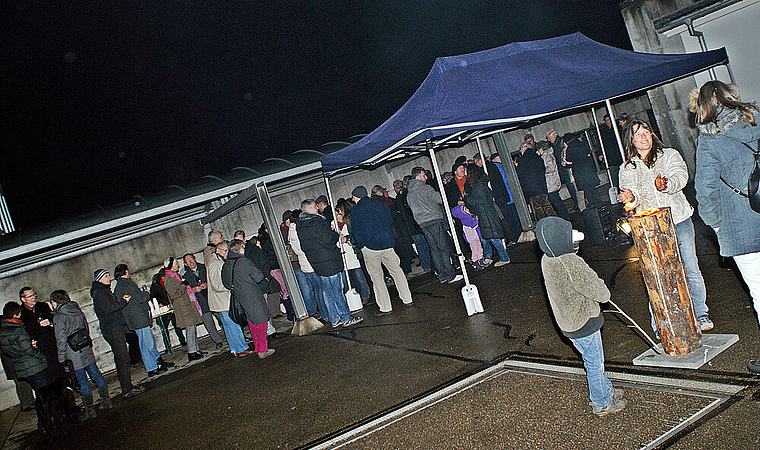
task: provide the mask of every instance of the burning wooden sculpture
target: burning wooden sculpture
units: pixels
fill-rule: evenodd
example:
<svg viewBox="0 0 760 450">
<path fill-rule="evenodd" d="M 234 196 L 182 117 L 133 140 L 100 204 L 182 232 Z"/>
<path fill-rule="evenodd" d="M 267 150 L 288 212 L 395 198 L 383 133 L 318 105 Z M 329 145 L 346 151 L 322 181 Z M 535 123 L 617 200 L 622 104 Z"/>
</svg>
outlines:
<svg viewBox="0 0 760 450">
<path fill-rule="evenodd" d="M 640 256 L 642 270 L 656 324 L 660 334 L 664 352 L 670 355 L 681 355 L 689 353 L 701 347 L 702 343 L 702 335 L 696 320 L 688 284 L 680 253 L 674 224 L 673 223 L 669 207 L 639 213 L 627 219 L 631 227 L 631 233 Z"/>
</svg>

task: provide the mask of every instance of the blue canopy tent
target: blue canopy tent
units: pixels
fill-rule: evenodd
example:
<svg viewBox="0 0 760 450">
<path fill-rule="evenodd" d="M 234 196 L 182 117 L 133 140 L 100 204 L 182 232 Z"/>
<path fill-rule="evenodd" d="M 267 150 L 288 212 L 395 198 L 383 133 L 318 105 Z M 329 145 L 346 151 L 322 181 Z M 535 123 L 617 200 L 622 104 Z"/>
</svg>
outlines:
<svg viewBox="0 0 760 450">
<path fill-rule="evenodd" d="M 525 122 L 558 113 L 568 113 L 605 102 L 612 115 L 610 100 L 664 84 L 728 62 L 725 49 L 691 54 L 648 54 L 619 49 L 596 42 L 579 33 L 542 40 L 514 43 L 488 50 L 462 55 L 437 58 L 429 74 L 411 98 L 394 114 L 379 127 L 357 142 L 321 158 L 322 168 L 330 197 L 329 176 L 351 168 L 376 166 L 408 152 L 414 145 L 425 142 L 446 204 L 445 191 L 442 184 L 432 139 L 470 130 L 477 130 Z M 458 240 L 454 239 L 465 280 L 462 292 L 469 315 L 483 311 L 476 289 L 470 285 Z M 450 228 L 454 234 L 453 221 L 447 209 Z M 615 128 L 618 144 L 622 151 L 620 136 Z"/>
</svg>

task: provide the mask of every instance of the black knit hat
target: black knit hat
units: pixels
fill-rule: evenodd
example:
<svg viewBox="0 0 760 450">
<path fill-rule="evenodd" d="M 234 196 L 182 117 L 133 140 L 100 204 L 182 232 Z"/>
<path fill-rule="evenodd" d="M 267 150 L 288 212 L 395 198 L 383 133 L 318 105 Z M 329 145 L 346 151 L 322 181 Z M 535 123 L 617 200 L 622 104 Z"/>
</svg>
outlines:
<svg viewBox="0 0 760 450">
<path fill-rule="evenodd" d="M 365 187 L 363 186 L 358 186 L 353 189 L 351 193 L 353 197 L 362 198 L 367 196 L 367 191 Z"/>
<path fill-rule="evenodd" d="M 93 275 L 94 277 L 94 281 L 99 281 L 101 278 L 109 273 L 107 270 L 103 269 L 99 269 L 95 271 L 94 271 Z"/>
</svg>

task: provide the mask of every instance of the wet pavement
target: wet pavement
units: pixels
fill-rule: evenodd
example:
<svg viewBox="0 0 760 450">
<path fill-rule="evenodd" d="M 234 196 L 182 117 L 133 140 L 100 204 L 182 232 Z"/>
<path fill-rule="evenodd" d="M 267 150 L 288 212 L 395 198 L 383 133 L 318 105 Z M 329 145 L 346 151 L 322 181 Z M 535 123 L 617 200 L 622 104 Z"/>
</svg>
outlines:
<svg viewBox="0 0 760 450">
<path fill-rule="evenodd" d="M 760 378 L 746 371 L 746 360 L 760 356 L 760 333 L 750 298 L 734 269 L 721 266 L 715 241 L 697 222 L 698 255 L 708 290 L 708 303 L 715 333 L 737 333 L 741 340 L 698 370 L 634 367 L 630 361 L 648 348 L 646 343 L 617 315 L 608 312 L 602 333 L 608 372 L 615 383 L 625 388 L 630 407 L 619 414 L 600 418 L 591 415 L 580 358 L 555 327 L 541 278 L 537 245 L 531 241 L 508 248 L 513 263 L 473 274 L 472 282 L 478 286 L 485 312 L 468 318 L 457 285 L 440 285 L 428 274 L 411 280 L 415 306 L 406 308 L 394 297 L 394 315 L 374 317 L 375 305 L 359 313 L 366 319 L 356 328 L 326 328 L 309 337 L 278 336 L 269 342 L 278 351 L 265 361 L 254 357 L 236 358 L 202 341 L 210 356 L 144 382 L 149 391 L 131 399 L 116 398 L 114 408 L 72 429 L 70 435 L 48 446 L 35 431 L 34 413 L 11 409 L 0 414 L 0 431 L 8 431 L 3 448 L 110 449 L 227 448 L 288 449 L 329 446 L 330 440 L 382 419 L 502 363 L 516 364 L 493 376 L 391 422 L 347 444 L 344 448 L 483 448 L 640 448 L 681 423 L 682 428 L 660 444 L 660 448 L 760 449 Z M 609 242 L 602 245 L 582 244 L 581 254 L 609 285 L 614 301 L 648 331 L 647 296 L 635 250 L 624 243 Z M 669 386 L 694 382 L 735 387 L 717 403 L 701 389 Z M 518 364 L 550 366 L 557 372 L 548 374 L 520 368 Z M 714 407 L 692 422 L 686 419 L 713 403 Z M 173 360 L 184 361 L 184 351 L 179 350 Z M 145 378 L 137 371 L 134 380 Z"/>
</svg>

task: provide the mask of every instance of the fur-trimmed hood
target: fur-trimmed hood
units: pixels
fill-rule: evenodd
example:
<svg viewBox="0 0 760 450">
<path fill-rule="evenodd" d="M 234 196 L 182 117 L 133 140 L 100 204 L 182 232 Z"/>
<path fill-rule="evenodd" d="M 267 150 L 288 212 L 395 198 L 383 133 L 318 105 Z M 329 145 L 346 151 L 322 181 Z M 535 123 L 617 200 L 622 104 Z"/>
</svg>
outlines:
<svg viewBox="0 0 760 450">
<path fill-rule="evenodd" d="M 736 128 L 737 126 L 744 127 L 747 122 L 745 117 L 739 109 L 730 109 L 724 108 L 717 116 L 716 122 L 712 122 L 702 125 L 698 125 L 698 128 L 701 134 L 712 135 L 725 134 L 730 133 L 732 129 Z"/>
</svg>

